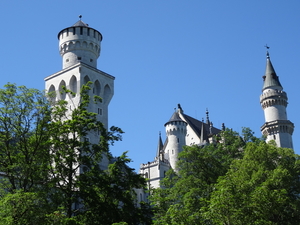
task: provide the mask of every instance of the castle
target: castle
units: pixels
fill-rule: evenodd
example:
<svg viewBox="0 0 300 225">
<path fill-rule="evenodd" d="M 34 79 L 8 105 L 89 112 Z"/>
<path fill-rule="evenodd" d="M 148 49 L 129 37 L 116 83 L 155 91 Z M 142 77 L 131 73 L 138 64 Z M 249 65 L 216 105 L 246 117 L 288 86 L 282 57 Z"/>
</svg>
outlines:
<svg viewBox="0 0 300 225">
<path fill-rule="evenodd" d="M 80 98 L 79 93 L 81 86 L 89 81 L 93 83 L 90 94 L 101 96 L 103 101 L 89 107 L 90 111 L 97 113 L 97 117 L 108 129 L 108 106 L 114 94 L 114 77 L 98 69 L 97 68 L 97 60 L 100 54 L 101 47 L 102 35 L 99 31 L 90 27 L 82 21 L 80 16 L 80 20 L 70 27 L 63 29 L 58 33 L 59 45 L 59 51 L 62 57 L 63 62 L 62 70 L 45 78 L 46 90 L 50 92 L 57 92 L 56 98 L 66 100 L 70 109 L 78 106 Z M 221 129 L 216 128 L 210 120 L 208 111 L 206 111 L 206 121 L 200 121 L 184 113 L 182 108 L 179 104 L 177 109 L 165 124 L 166 134 L 166 139 L 163 143 L 160 134 L 158 140 L 158 146 L 154 160 L 140 165 L 140 174 L 147 178 L 149 187 L 160 188 L 160 181 L 165 175 L 166 171 L 172 168 L 176 171 L 176 163 L 178 159 L 178 155 L 182 150 L 183 146 L 198 145 L 205 145 L 213 142 L 213 136 L 225 128 L 223 124 Z M 263 84 L 262 93 L 260 97 L 260 103 L 263 109 L 265 117 L 265 122 L 261 128 L 262 133 L 266 136 L 267 141 L 274 140 L 279 147 L 293 148 L 292 136 L 294 128 L 294 124 L 287 119 L 286 109 L 288 102 L 287 94 L 283 90 L 282 86 L 270 60 L 269 54 L 267 51 L 267 58 L 265 75 L 263 77 Z M 99 134 L 92 133 L 87 136 L 91 143 L 97 143 L 99 139 Z M 64 86 L 76 93 L 76 97 L 61 92 Z M 106 168 L 109 163 L 105 158 L 101 164 L 101 168 Z M 142 192 L 138 193 L 142 199 Z"/>
<path fill-rule="evenodd" d="M 171 168 L 176 171 L 176 163 L 178 159 L 178 155 L 183 149 L 182 147 L 186 145 L 205 145 L 213 142 L 213 135 L 218 134 L 221 130 L 213 126 L 209 119 L 208 111 L 206 111 L 207 117 L 205 123 L 189 116 L 183 113 L 183 110 L 179 104 L 178 108 L 171 117 L 169 121 L 165 123 L 166 135 L 166 141 L 163 143 L 160 136 L 159 138 L 156 156 L 153 161 L 140 165 L 140 172 L 144 177 L 148 179 L 148 186 L 151 187 L 156 188 L 160 187 L 160 182 L 165 176 L 165 172 Z M 278 147 L 293 148 L 292 136 L 294 129 L 294 124 L 287 119 L 287 114 L 286 109 L 288 102 L 287 94 L 283 90 L 283 88 L 275 71 L 270 59 L 269 53 L 267 50 L 267 58 L 265 74 L 263 77 L 263 84 L 262 93 L 260 97 L 260 103 L 264 112 L 265 118 L 265 122 L 261 128 L 261 132 L 265 136 L 267 142 L 274 140 Z M 222 131 L 226 127 L 222 124 Z"/>
</svg>

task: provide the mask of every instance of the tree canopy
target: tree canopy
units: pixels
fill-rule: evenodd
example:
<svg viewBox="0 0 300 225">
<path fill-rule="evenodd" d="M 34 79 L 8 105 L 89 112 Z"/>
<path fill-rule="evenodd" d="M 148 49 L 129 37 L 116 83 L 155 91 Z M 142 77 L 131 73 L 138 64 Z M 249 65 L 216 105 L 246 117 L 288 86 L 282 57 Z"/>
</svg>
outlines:
<svg viewBox="0 0 300 225">
<path fill-rule="evenodd" d="M 125 153 L 118 157 L 113 157 L 109 150 L 109 145 L 121 139 L 122 129 L 113 126 L 108 132 L 102 123 L 97 119 L 96 114 L 87 110 L 89 104 L 96 104 L 101 99 L 96 95 L 94 100 L 88 95 L 90 83 L 82 87 L 79 106 L 71 110 L 66 101 L 60 100 L 55 102 L 52 98 L 47 98 L 42 92 L 22 86 L 18 87 L 13 84 L 7 84 L 4 89 L 0 89 L 0 169 L 2 176 L 0 183 L 0 224 L 111 224 L 115 223 L 140 224 L 149 224 L 149 209 L 146 203 L 136 204 L 135 188 L 145 188 L 145 179 L 136 173 L 127 165 L 130 160 Z M 85 136 L 94 132 L 100 135 L 99 142 L 91 143 Z M 111 162 L 107 169 L 102 169 L 100 165 L 104 157 Z M 65 90 L 71 96 L 71 91 Z"/>
<path fill-rule="evenodd" d="M 241 136 L 230 130 L 221 133 L 216 139 L 216 143 L 205 146 L 186 146 L 179 156 L 178 167 L 180 172 L 169 171 L 162 183 L 163 188 L 152 191 L 151 199 L 154 209 L 154 224 L 221 224 L 225 225 L 246 224 L 298 224 L 300 205 L 299 157 L 291 149 L 279 148 L 274 145 L 265 143 L 263 139 L 255 138 L 251 129 L 245 128 Z"/>
</svg>

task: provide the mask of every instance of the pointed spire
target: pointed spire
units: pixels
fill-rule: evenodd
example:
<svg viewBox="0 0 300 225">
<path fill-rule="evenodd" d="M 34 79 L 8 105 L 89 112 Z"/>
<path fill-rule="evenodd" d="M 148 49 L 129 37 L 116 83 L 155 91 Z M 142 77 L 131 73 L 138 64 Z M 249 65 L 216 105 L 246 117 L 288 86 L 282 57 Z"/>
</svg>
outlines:
<svg viewBox="0 0 300 225">
<path fill-rule="evenodd" d="M 222 131 L 225 131 L 226 127 L 225 129 L 225 125 L 226 124 L 222 123 L 222 129 L 221 127 Z"/>
<path fill-rule="evenodd" d="M 279 77 L 277 76 L 273 66 L 271 62 L 269 53 L 267 50 L 267 57 L 266 68 L 265 75 L 263 77 L 264 84 L 263 85 L 263 90 L 267 88 L 274 87 L 275 89 L 275 87 L 281 90 L 282 90 L 282 87 L 279 80 Z M 266 48 L 269 49 L 269 47 Z"/>
<path fill-rule="evenodd" d="M 209 115 L 208 109 L 206 107 L 206 124 L 210 124 Z"/>
<path fill-rule="evenodd" d="M 161 137 L 161 132 L 159 132 L 159 137 L 157 151 L 156 157 L 161 159 L 163 162 L 163 145 Z"/>
<path fill-rule="evenodd" d="M 204 141 L 204 119 L 202 118 L 201 132 L 200 139 L 200 143 L 201 145 Z"/>
</svg>

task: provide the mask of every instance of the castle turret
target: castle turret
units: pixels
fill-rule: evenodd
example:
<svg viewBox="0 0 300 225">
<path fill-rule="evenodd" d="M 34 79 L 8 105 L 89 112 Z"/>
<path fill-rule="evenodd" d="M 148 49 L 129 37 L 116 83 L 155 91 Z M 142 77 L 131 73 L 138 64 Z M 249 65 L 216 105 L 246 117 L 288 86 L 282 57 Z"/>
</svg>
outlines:
<svg viewBox="0 0 300 225">
<path fill-rule="evenodd" d="M 82 62 L 96 68 L 97 66 L 97 58 L 99 57 L 100 53 L 102 37 L 101 33 L 95 29 L 91 28 L 87 24 L 82 21 L 80 15 L 80 20 L 70 27 L 66 28 L 62 30 L 58 33 L 59 45 L 59 50 L 61 55 L 63 59 L 63 69 L 73 65 L 79 62 Z"/>
<path fill-rule="evenodd" d="M 167 152 L 165 152 L 168 157 L 171 166 L 176 172 L 176 164 L 178 160 L 178 154 L 183 150 L 183 146 L 187 145 L 186 144 L 186 139 L 185 139 L 187 131 L 187 123 L 180 118 L 179 116 L 179 112 L 181 109 L 180 107 L 177 112 L 176 110 L 170 119 L 165 125 L 167 138 L 168 138 L 168 149 L 164 150 Z"/>
<path fill-rule="evenodd" d="M 265 75 L 263 77 L 263 85 L 262 94 L 260 97 L 260 103 L 264 111 L 265 118 L 265 122 L 261 129 L 262 133 L 267 137 L 266 141 L 274 140 L 279 148 L 280 147 L 293 148 L 292 136 L 294 128 L 294 124 L 288 120 L 287 116 L 286 109 L 288 102 L 287 94 L 283 90 L 283 88 L 275 71 L 271 62 L 270 57 L 267 51 L 267 58 Z"/>
</svg>

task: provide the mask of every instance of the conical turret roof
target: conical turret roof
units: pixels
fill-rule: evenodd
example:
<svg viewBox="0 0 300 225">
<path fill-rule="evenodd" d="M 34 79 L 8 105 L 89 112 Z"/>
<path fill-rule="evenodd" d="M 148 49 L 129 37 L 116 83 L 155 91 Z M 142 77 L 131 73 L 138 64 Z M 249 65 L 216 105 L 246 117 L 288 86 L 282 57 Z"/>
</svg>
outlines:
<svg viewBox="0 0 300 225">
<path fill-rule="evenodd" d="M 81 20 L 77 21 L 72 27 L 78 27 L 79 26 L 84 27 L 88 27 L 88 24 L 85 23 Z"/>
<path fill-rule="evenodd" d="M 178 111 L 175 111 L 168 122 L 164 124 L 166 125 L 165 126 L 170 123 L 178 121 L 183 122 L 185 122 L 180 118 L 179 113 Z"/>
<path fill-rule="evenodd" d="M 161 133 L 159 133 L 159 138 L 158 143 L 157 152 L 156 156 L 159 157 L 163 150 L 163 143 L 161 137 Z"/>
<path fill-rule="evenodd" d="M 263 90 L 267 88 L 273 87 L 277 87 L 281 89 L 282 89 L 282 87 L 280 83 L 279 78 L 277 75 L 273 66 L 270 59 L 269 53 L 267 51 L 267 57 L 266 68 L 265 75 L 263 77 L 264 82 L 263 86 Z"/>
</svg>

